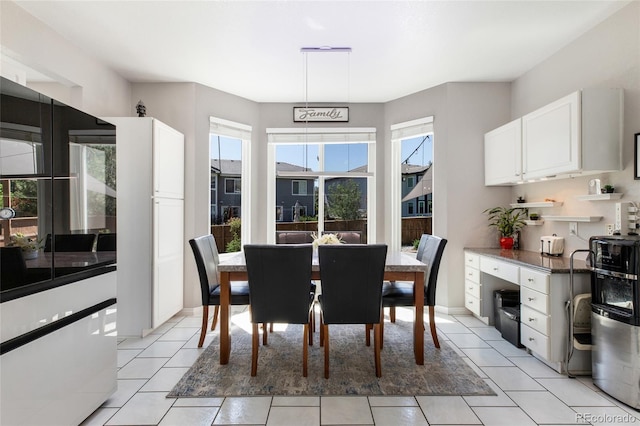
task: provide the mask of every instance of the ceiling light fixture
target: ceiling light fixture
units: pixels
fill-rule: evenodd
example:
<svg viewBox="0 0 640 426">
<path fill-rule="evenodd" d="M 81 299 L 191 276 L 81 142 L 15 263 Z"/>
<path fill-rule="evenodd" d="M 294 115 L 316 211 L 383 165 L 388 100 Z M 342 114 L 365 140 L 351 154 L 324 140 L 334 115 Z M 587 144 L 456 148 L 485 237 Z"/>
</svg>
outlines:
<svg viewBox="0 0 640 426">
<path fill-rule="evenodd" d="M 318 47 L 304 47 L 299 50 L 303 53 L 328 52 L 339 53 L 351 53 L 353 48 L 347 47 L 339 47 L 323 46 Z"/>
</svg>

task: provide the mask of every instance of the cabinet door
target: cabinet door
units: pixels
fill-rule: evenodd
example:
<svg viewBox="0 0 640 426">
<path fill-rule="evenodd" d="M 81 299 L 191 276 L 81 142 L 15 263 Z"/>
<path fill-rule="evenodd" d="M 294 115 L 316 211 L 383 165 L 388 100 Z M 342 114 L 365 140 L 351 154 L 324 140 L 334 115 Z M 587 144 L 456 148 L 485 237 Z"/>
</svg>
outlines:
<svg viewBox="0 0 640 426">
<path fill-rule="evenodd" d="M 576 92 L 524 116 L 522 120 L 523 179 L 534 179 L 579 171 L 581 167 L 580 134 L 580 92 Z"/>
<path fill-rule="evenodd" d="M 521 119 L 517 119 L 494 130 L 485 134 L 484 142 L 485 166 L 485 185 L 492 185 L 511 184 L 521 180 Z"/>
<path fill-rule="evenodd" d="M 153 291 L 152 328 L 156 328 L 183 308 L 183 249 L 184 245 L 183 216 L 183 200 L 155 198 L 154 203 L 154 216 L 153 221 L 154 237 L 153 242 L 154 264 Z"/>
<path fill-rule="evenodd" d="M 153 120 L 153 182 L 154 196 L 177 198 L 184 198 L 184 136 L 174 129 L 157 120 Z"/>
</svg>

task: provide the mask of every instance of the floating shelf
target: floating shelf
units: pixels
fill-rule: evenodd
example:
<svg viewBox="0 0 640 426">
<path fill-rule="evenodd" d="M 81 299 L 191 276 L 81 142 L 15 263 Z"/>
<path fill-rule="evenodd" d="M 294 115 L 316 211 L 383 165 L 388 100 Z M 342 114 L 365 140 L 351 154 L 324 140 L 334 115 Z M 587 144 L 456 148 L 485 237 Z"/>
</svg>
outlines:
<svg viewBox="0 0 640 426">
<path fill-rule="evenodd" d="M 597 222 L 601 220 L 603 216 L 542 216 L 542 220 L 543 219 L 550 221 L 555 221 L 576 222 Z"/>
<path fill-rule="evenodd" d="M 585 201 L 597 201 L 614 200 L 619 199 L 622 197 L 623 193 L 606 193 L 604 194 L 594 194 L 582 195 L 576 196 L 577 199 Z"/>
<path fill-rule="evenodd" d="M 563 202 L 531 202 L 529 203 L 514 203 L 509 205 L 513 208 L 519 207 L 524 208 L 541 208 L 558 207 L 563 205 Z"/>
<path fill-rule="evenodd" d="M 524 220 L 524 223 L 529 226 L 540 226 L 544 224 L 544 220 L 540 219 L 538 220 Z"/>
</svg>

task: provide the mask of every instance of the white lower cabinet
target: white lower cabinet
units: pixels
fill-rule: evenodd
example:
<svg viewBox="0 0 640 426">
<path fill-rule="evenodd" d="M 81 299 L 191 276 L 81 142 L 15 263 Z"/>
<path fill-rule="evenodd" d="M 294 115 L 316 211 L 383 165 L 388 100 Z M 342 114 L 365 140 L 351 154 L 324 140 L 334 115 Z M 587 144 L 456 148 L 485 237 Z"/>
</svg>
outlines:
<svg viewBox="0 0 640 426">
<path fill-rule="evenodd" d="M 488 324 L 493 324 L 493 292 L 498 289 L 519 289 L 521 306 L 521 344 L 552 367 L 561 372 L 565 370 L 568 330 L 568 320 L 565 306 L 570 296 L 569 288 L 570 278 L 569 273 L 549 273 L 519 265 L 513 262 L 506 261 L 490 256 L 479 255 L 471 251 L 465 251 L 465 307 L 477 317 Z M 574 295 L 590 292 L 590 274 L 577 272 L 574 276 Z M 590 367 L 590 359 L 587 354 L 581 354 L 572 361 L 571 371 L 588 371 Z"/>
</svg>

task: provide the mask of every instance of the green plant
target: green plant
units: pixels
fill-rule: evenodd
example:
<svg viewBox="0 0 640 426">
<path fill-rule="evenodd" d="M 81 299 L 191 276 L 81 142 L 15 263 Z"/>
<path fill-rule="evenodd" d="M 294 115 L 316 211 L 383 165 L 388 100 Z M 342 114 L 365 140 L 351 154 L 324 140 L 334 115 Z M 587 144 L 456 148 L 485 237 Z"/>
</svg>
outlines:
<svg viewBox="0 0 640 426">
<path fill-rule="evenodd" d="M 612 185 L 606 184 L 608 185 L 604 185 L 603 190 L 602 192 L 607 193 L 613 193 L 614 191 L 614 187 Z"/>
<path fill-rule="evenodd" d="M 230 231 L 233 236 L 232 240 L 227 243 L 226 248 L 226 252 L 236 252 L 241 250 L 241 240 L 240 236 L 241 232 L 241 218 L 235 217 L 227 221 L 230 228 Z"/>
<path fill-rule="evenodd" d="M 525 226 L 524 220 L 527 216 L 527 209 L 517 208 L 495 207 L 484 211 L 488 216 L 489 224 L 490 228 L 492 226 L 496 228 L 502 237 L 511 237 L 520 229 Z"/>
<path fill-rule="evenodd" d="M 420 239 L 414 239 L 412 243 L 413 249 L 417 250 L 420 242 Z"/>
</svg>

